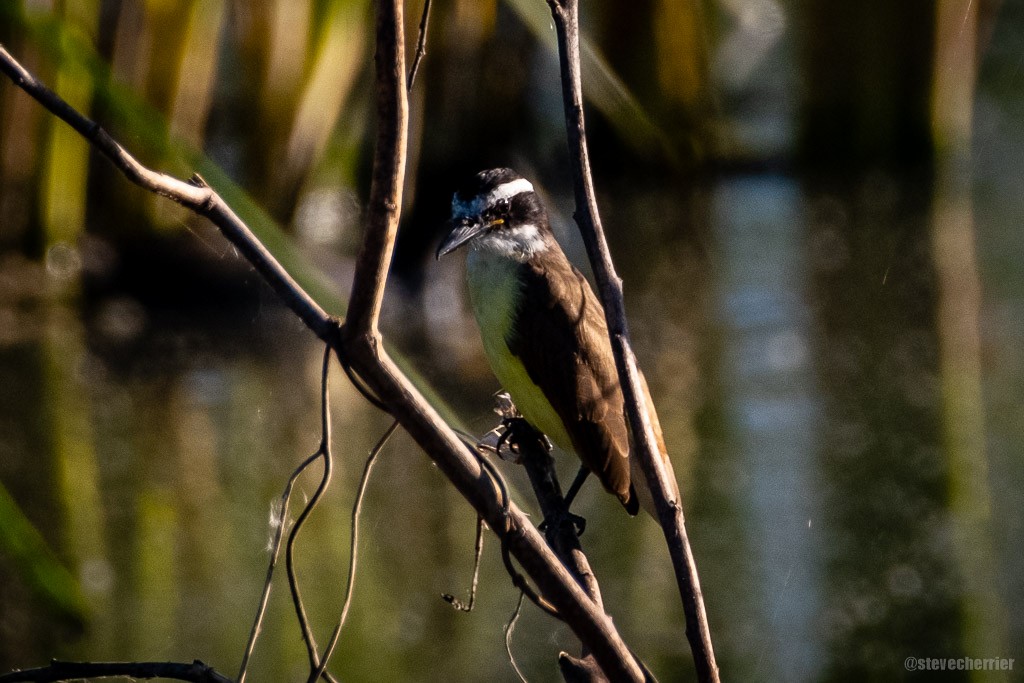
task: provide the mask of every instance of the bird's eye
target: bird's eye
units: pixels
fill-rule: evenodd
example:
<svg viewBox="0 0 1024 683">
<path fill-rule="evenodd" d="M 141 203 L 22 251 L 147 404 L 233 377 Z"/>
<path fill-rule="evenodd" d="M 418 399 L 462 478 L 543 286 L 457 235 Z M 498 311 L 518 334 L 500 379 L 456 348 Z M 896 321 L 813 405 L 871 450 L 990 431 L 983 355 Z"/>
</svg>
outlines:
<svg viewBox="0 0 1024 683">
<path fill-rule="evenodd" d="M 509 205 L 509 200 L 506 198 L 502 198 L 495 203 L 494 208 L 496 213 L 504 213 L 508 211 Z"/>
</svg>

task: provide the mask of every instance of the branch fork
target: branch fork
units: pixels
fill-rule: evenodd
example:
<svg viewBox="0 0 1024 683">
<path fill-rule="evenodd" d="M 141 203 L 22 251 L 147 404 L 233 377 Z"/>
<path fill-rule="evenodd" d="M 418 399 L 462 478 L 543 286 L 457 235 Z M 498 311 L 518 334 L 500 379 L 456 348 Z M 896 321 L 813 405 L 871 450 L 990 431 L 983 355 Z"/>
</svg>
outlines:
<svg viewBox="0 0 1024 683">
<path fill-rule="evenodd" d="M 136 185 L 172 200 L 211 220 L 311 331 L 334 350 L 353 381 L 374 404 L 389 412 L 423 449 L 488 525 L 502 538 L 506 559 L 510 554 L 537 585 L 543 597 L 579 637 L 584 648 L 608 678 L 618 681 L 644 681 L 645 673 L 623 641 L 602 606 L 589 567 L 570 562 L 571 572 L 526 516 L 496 485 L 486 466 L 433 409 L 389 357 L 377 326 L 398 227 L 406 162 L 408 119 L 407 87 L 411 86 L 412 73 L 406 82 L 402 0 L 378 0 L 376 19 L 377 136 L 366 231 L 357 262 L 347 318 L 343 321 L 327 313 L 292 278 L 219 195 L 196 175 L 188 183 L 144 167 L 97 124 L 79 113 L 25 70 L 1 45 L 0 69 L 18 86 L 75 129 Z M 700 680 L 718 680 L 692 558 L 688 548 L 679 502 L 667 500 L 667 475 L 654 455 L 650 416 L 640 408 L 640 378 L 629 342 L 621 296 L 621 281 L 614 272 L 598 217 L 585 141 L 579 67 L 578 0 L 549 0 L 559 39 L 566 118 L 577 203 L 577 215 L 599 283 L 635 440 L 642 454 L 645 472 L 654 495 L 674 560 L 681 556 L 688 571 L 678 575 Z M 574 534 L 551 530 L 568 551 L 561 555 L 585 562 Z"/>
</svg>

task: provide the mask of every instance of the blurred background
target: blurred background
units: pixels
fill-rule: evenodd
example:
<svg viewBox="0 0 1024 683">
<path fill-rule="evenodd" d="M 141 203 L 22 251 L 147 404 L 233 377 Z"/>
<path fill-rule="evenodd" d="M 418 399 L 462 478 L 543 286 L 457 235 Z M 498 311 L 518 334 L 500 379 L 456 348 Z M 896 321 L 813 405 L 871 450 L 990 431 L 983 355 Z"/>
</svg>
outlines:
<svg viewBox="0 0 1024 683">
<path fill-rule="evenodd" d="M 583 3 L 584 71 L 592 159 L 604 222 L 625 288 L 635 345 L 652 386 L 678 473 L 722 675 L 733 681 L 852 681 L 915 678 L 903 665 L 907 657 L 1016 657 L 1010 674 L 947 674 L 947 680 L 1020 680 L 1024 662 L 1024 462 L 1024 265 L 1024 4 L 997 0 L 869 0 L 853 3 L 782 0 L 594 0 Z M 271 504 L 294 466 L 317 448 L 320 347 L 210 224 L 131 185 L 66 127 L 5 80 L 0 83 L 0 669 L 40 665 L 51 659 L 204 661 L 233 676 L 237 668 L 265 573 Z M 201 172 L 326 308 L 341 315 L 361 232 L 373 139 L 372 6 L 369 0 L 8 0 L 0 5 L 0 43 L 68 101 L 97 120 L 145 163 L 181 177 Z M 511 165 L 542 188 L 560 239 L 578 265 L 586 260 L 574 228 L 553 29 L 543 0 L 434 0 L 426 56 L 413 93 L 407 203 L 381 328 L 443 413 L 477 434 L 494 427 L 490 376 L 466 304 L 461 257 L 433 261 L 454 186 L 480 168 Z M 502 629 L 517 600 L 489 535 L 476 611 L 457 614 L 438 595 L 465 595 L 471 573 L 475 516 L 409 439 L 399 434 L 385 450 L 367 495 L 361 564 L 350 620 L 331 668 L 345 680 L 516 680 L 504 654 Z M 681 611 L 659 529 L 647 518 L 630 519 L 591 482 L 576 507 L 590 521 L 583 542 L 601 580 L 606 605 L 626 639 L 665 681 L 694 680 Z M 332 379 L 337 465 L 333 488 L 301 536 L 298 566 L 315 631 L 326 641 L 343 597 L 350 505 L 366 453 L 388 424 L 335 370 Z M 307 662 L 283 582 L 278 581 L 251 680 L 303 680 Z M 565 629 L 527 605 L 511 645 L 529 680 L 554 682 L 557 650 L 575 647 Z M 422 4 L 406 8 L 410 55 Z M 518 467 L 502 465 L 513 487 L 528 491 Z M 312 475 L 300 483 L 300 500 L 316 486 Z"/>
</svg>

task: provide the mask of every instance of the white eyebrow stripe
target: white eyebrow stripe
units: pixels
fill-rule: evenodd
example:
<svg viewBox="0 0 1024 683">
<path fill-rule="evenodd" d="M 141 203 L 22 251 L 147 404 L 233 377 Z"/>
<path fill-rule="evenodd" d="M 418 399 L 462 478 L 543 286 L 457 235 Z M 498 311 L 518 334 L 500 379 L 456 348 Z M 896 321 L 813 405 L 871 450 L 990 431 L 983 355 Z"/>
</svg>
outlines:
<svg viewBox="0 0 1024 683">
<path fill-rule="evenodd" d="M 510 199 L 515 196 L 535 190 L 532 184 L 523 177 L 500 185 L 495 188 L 485 197 L 477 197 L 468 201 L 461 201 L 457 193 L 453 196 L 452 207 L 453 217 L 470 217 L 478 215 L 488 207 L 503 199 Z"/>
<path fill-rule="evenodd" d="M 520 178 L 498 186 L 488 194 L 486 205 L 490 205 L 503 199 L 510 199 L 517 195 L 528 192 L 532 192 L 534 188 L 532 184 L 524 178 Z"/>
</svg>

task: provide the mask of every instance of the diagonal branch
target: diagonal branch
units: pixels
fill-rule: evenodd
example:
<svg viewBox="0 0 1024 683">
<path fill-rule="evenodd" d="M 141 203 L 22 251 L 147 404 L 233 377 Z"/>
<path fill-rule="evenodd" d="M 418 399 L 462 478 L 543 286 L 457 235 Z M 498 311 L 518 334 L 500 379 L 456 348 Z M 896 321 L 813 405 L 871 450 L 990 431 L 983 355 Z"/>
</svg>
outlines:
<svg viewBox="0 0 1024 683">
<path fill-rule="evenodd" d="M 688 540 L 681 502 L 676 494 L 677 488 L 659 454 L 652 421 L 654 408 L 643 388 L 643 382 L 630 341 L 620 277 L 616 274 L 599 215 L 590 167 L 585 129 L 579 49 L 579 0 L 548 0 L 554 21 L 559 47 L 562 90 L 576 205 L 575 218 L 580 228 L 594 272 L 604 309 L 633 439 L 633 456 L 638 458 L 654 500 L 673 564 L 686 618 L 686 631 L 700 681 L 718 681 L 718 674 L 695 561 Z"/>
<path fill-rule="evenodd" d="M 430 12 L 431 8 L 431 0 L 424 0 L 423 8 L 419 25 L 419 35 L 412 64 L 410 68 L 406 87 L 407 93 L 411 93 L 422 60 L 426 54 L 426 44 Z"/>
<path fill-rule="evenodd" d="M 359 376 L 495 532 L 586 647 L 592 651 L 607 676 L 612 680 L 637 681 L 644 677 L 608 616 L 589 598 L 518 507 L 501 499 L 498 489 L 472 453 L 395 364 L 384 349 L 377 324 L 398 223 L 404 170 L 407 117 L 404 89 L 404 66 L 401 0 L 381 0 L 378 11 L 378 140 L 367 228 L 357 267 L 348 321 L 343 328 L 295 282 L 216 192 L 196 176 L 190 184 L 144 167 L 94 123 L 70 107 L 29 73 L 0 45 L 0 70 L 22 89 L 78 131 L 134 183 L 174 201 L 211 220 L 311 330 L 334 349 L 345 364 Z"/>
<path fill-rule="evenodd" d="M 219 195 L 210 188 L 198 175 L 188 182 L 151 170 L 140 163 L 95 122 L 82 115 L 33 76 L 0 44 L 0 70 L 18 86 L 78 132 L 96 149 L 109 159 L 130 181 L 151 192 L 166 197 L 211 220 L 260 274 L 282 299 L 320 339 L 327 341 L 333 326 L 330 316 L 299 286 Z"/>
</svg>

